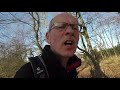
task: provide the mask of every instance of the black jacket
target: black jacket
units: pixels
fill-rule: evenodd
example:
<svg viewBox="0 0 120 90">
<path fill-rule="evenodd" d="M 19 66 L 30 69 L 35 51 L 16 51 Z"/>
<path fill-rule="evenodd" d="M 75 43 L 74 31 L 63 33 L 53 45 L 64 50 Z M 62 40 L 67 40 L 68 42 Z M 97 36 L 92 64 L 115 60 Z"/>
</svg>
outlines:
<svg viewBox="0 0 120 90">
<path fill-rule="evenodd" d="M 46 45 L 43 50 L 42 53 L 42 55 L 41 55 L 45 63 L 49 74 L 49 78 L 76 78 L 77 75 L 76 68 L 81 65 L 81 61 L 78 57 L 74 55 L 74 56 L 70 58 L 67 64 L 67 68 L 66 69 L 61 65 L 58 57 L 50 50 L 50 46 L 48 45 Z M 20 68 L 16 73 L 14 77 L 15 78 L 34 78 L 34 74 L 33 73 L 32 68 L 29 62 L 27 63 Z"/>
</svg>

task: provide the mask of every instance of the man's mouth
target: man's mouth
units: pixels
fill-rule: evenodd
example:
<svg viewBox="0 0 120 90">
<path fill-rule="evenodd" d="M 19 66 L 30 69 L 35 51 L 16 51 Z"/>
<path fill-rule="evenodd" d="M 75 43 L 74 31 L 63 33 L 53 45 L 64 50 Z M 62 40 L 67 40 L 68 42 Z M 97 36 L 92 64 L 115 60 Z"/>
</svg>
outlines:
<svg viewBox="0 0 120 90">
<path fill-rule="evenodd" d="M 66 40 L 64 43 L 64 45 L 73 45 L 74 43 L 74 41 L 70 40 Z"/>
</svg>

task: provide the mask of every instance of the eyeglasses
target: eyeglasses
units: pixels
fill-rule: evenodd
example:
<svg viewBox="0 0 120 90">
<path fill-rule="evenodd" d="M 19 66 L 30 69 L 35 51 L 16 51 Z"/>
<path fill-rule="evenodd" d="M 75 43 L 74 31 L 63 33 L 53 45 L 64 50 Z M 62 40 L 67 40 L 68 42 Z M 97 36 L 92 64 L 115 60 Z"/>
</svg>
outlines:
<svg viewBox="0 0 120 90">
<path fill-rule="evenodd" d="M 53 26 L 52 24 L 51 29 L 66 30 L 68 27 L 69 26 L 73 29 L 71 30 L 79 31 L 80 32 L 82 28 L 83 27 L 79 24 L 71 24 L 63 22 L 62 23 L 60 22 L 55 22 L 57 23 L 53 23 Z"/>
</svg>

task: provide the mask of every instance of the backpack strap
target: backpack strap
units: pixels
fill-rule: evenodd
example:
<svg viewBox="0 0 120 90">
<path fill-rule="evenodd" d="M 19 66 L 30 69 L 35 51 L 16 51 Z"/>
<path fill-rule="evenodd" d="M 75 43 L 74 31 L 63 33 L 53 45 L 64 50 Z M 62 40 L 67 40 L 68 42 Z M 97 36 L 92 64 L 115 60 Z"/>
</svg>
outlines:
<svg viewBox="0 0 120 90">
<path fill-rule="evenodd" d="M 30 57 L 29 60 L 33 70 L 34 76 L 36 78 L 49 78 L 49 75 L 45 64 L 41 56 L 40 55 L 35 57 Z"/>
</svg>

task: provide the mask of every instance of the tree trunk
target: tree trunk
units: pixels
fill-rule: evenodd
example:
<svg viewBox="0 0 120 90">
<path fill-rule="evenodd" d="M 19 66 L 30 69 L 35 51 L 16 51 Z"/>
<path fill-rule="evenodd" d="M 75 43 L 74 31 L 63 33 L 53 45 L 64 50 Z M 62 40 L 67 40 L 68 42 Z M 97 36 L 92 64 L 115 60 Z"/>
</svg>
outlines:
<svg viewBox="0 0 120 90">
<path fill-rule="evenodd" d="M 100 67 L 99 62 L 96 62 L 95 58 L 90 54 L 86 51 L 78 47 L 78 49 L 84 52 L 85 52 L 85 54 L 89 57 L 93 64 L 93 66 L 91 72 L 93 78 L 107 78 L 107 76 L 102 72 Z"/>
<path fill-rule="evenodd" d="M 32 16 L 32 19 L 33 19 L 33 29 L 35 33 L 35 38 L 36 38 L 36 45 L 39 48 L 40 51 L 42 51 L 42 48 L 39 42 L 39 35 L 38 35 L 38 32 L 40 27 L 40 18 L 37 12 L 35 13 L 35 15 L 34 14 L 33 12 L 29 13 Z M 36 16 L 35 16 L 36 15 Z"/>
<path fill-rule="evenodd" d="M 99 65 L 99 61 L 97 59 L 95 52 L 93 50 L 90 40 L 87 30 L 87 29 L 80 13 L 81 12 L 76 12 L 76 17 L 79 19 L 77 20 L 81 20 L 78 22 L 81 22 L 83 26 L 83 32 L 80 33 L 84 36 L 84 37 L 87 43 L 88 51 L 88 52 L 84 50 L 83 50 L 78 47 L 79 50 L 81 50 L 86 53 L 86 54 L 90 59 L 93 65 L 93 67 L 91 73 L 94 78 L 106 77 L 102 71 L 101 70 Z"/>
</svg>

